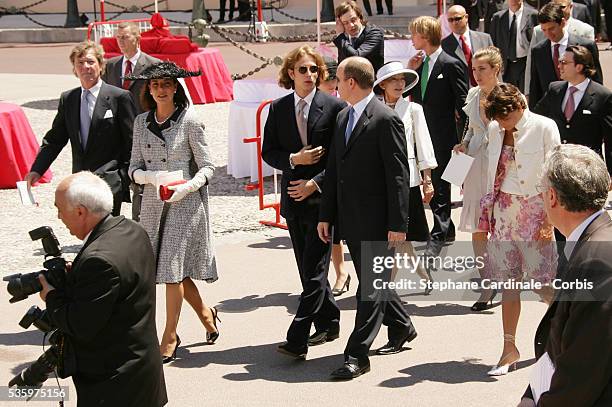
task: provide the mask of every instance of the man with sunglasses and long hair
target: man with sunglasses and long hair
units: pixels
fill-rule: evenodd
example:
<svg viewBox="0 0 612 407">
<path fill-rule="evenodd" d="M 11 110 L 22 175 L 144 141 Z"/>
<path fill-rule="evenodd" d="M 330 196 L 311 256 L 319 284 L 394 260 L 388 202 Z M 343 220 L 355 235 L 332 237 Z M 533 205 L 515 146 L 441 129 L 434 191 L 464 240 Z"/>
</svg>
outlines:
<svg viewBox="0 0 612 407">
<path fill-rule="evenodd" d="M 318 238 L 317 228 L 321 195 L 328 153 L 337 114 L 344 108 L 345 102 L 316 89 L 320 82 L 326 80 L 327 70 L 323 57 L 306 44 L 290 52 L 284 59 L 279 75 L 279 85 L 287 89 L 295 89 L 293 93 L 272 102 L 265 126 L 262 159 L 273 167 L 283 172 L 281 184 L 281 215 L 286 219 L 302 285 L 302 293 L 295 317 L 287 333 L 287 341 L 279 347 L 277 351 L 298 359 L 304 359 L 309 346 L 319 345 L 338 338 L 340 311 L 334 299 L 327 278 L 331 248 Z M 311 326 L 314 322 L 316 332 L 309 337 Z"/>
</svg>

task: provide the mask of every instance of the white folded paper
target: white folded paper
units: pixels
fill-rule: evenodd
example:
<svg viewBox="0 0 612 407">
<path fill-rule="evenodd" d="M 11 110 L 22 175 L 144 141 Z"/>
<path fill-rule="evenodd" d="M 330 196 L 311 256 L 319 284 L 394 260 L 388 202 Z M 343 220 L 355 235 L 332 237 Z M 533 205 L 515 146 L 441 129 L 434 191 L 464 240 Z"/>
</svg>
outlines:
<svg viewBox="0 0 612 407">
<path fill-rule="evenodd" d="M 475 159 L 461 152 L 457 153 L 453 152 L 451 158 L 448 163 L 442 175 L 442 179 L 443 179 L 450 183 L 461 187 Z"/>
<path fill-rule="evenodd" d="M 20 197 L 21 201 L 23 205 L 35 205 L 37 204 L 32 193 L 31 189 L 28 189 L 27 185 L 27 181 L 18 181 L 16 184 Z"/>
<path fill-rule="evenodd" d="M 552 377 L 555 371 L 554 365 L 547 352 L 545 352 L 537 361 L 533 366 L 531 374 L 530 385 L 534 401 L 536 406 L 542 394 L 548 391 L 550 388 Z"/>
</svg>

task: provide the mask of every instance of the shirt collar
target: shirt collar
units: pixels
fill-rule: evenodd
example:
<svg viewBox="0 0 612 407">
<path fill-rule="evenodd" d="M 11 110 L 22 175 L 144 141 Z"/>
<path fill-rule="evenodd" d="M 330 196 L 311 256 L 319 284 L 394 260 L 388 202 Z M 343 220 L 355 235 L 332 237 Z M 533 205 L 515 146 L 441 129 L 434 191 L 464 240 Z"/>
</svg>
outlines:
<svg viewBox="0 0 612 407">
<path fill-rule="evenodd" d="M 141 54 L 141 50 L 138 48 L 136 53 L 135 54 L 132 58 L 129 58 L 129 60 L 132 64 L 132 66 L 136 65 L 137 62 Z M 126 60 L 125 56 L 124 55 L 124 65 Z"/>
<path fill-rule="evenodd" d="M 567 238 L 564 250 L 567 259 L 569 259 L 575 247 L 576 243 L 580 238 L 586 229 L 591 223 L 591 222 L 605 211 L 603 209 L 594 213 L 583 221 L 582 223 L 575 228 Z"/>
<path fill-rule="evenodd" d="M 580 83 L 576 85 L 572 85 L 570 82 L 568 85 L 568 89 L 572 86 L 578 89 L 578 91 L 583 92 L 585 92 L 590 82 L 590 80 L 589 78 L 585 78 L 585 80 Z"/>
<path fill-rule="evenodd" d="M 527 107 L 524 111 L 522 116 L 515 126 L 517 130 L 517 131 L 521 131 L 527 128 L 528 123 L 530 115 L 530 111 Z"/>
<path fill-rule="evenodd" d="M 307 104 L 309 107 L 312 103 L 313 99 L 317 89 L 316 87 L 304 98 L 303 99 Z M 299 97 L 295 91 L 294 94 L 294 106 L 298 106 L 297 105 L 302 98 Z"/>
<path fill-rule="evenodd" d="M 453 32 L 453 34 L 459 43 L 460 43 L 460 39 L 461 35 L 467 40 L 465 41 L 469 41 L 469 34 L 470 32 L 468 27 L 465 32 L 463 34 L 457 34 Z"/>
<path fill-rule="evenodd" d="M 349 39 L 350 41 L 353 38 L 359 38 L 363 32 L 365 28 L 365 25 L 362 25 L 362 27 L 358 33 L 355 37 L 351 37 L 351 36 L 347 34 L 347 36 Z"/>
<path fill-rule="evenodd" d="M 355 112 L 355 119 L 359 118 L 363 112 L 374 96 L 374 92 L 370 92 L 370 94 L 352 106 Z"/>
<path fill-rule="evenodd" d="M 430 64 L 429 62 L 430 70 L 435 63 L 437 59 L 442 52 L 442 47 L 438 47 L 430 56 L 429 54 L 429 58 Z"/>
<path fill-rule="evenodd" d="M 82 241 L 84 245 L 86 243 L 93 231 L 93 228 L 84 238 Z"/>
<path fill-rule="evenodd" d="M 524 7 L 524 5 L 520 5 L 522 6 L 515 12 L 512 12 L 512 10 L 508 9 L 509 13 L 510 18 L 511 17 L 516 14 L 518 19 L 519 18 L 523 15 L 522 14 Z"/>
<path fill-rule="evenodd" d="M 99 79 L 97 83 L 92 87 L 89 90 L 89 92 L 95 97 L 93 98 L 97 98 L 102 85 L 102 79 Z M 85 88 L 81 87 L 82 93 L 86 90 Z"/>
<path fill-rule="evenodd" d="M 569 34 L 568 32 L 564 27 L 563 32 L 563 36 L 560 40 L 559 42 L 552 42 L 551 40 L 551 44 L 554 46 L 555 44 L 559 44 L 565 46 L 566 48 L 568 44 Z"/>
</svg>

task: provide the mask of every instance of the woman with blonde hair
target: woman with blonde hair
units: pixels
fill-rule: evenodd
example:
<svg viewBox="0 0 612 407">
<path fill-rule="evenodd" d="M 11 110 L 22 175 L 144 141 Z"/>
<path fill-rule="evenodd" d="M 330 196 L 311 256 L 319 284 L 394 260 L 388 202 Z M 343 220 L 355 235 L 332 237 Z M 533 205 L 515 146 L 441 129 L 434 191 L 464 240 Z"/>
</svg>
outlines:
<svg viewBox="0 0 612 407">
<path fill-rule="evenodd" d="M 472 71 L 477 85 L 469 90 L 463 110 L 468 117 L 467 130 L 461 142 L 454 147 L 454 153 L 461 152 L 475 158 L 463 185 L 463 204 L 458 230 L 471 233 L 474 254 L 479 257 L 483 257 L 485 252 L 487 237 L 487 231 L 478 229 L 478 224 L 481 212 L 480 207 L 480 201 L 486 192 L 487 153 L 488 141 L 487 133 L 489 121 L 485 113 L 485 104 L 488 95 L 497 84 L 503 65 L 501 53 L 496 47 L 490 46 L 477 51 L 472 59 Z M 477 302 L 472 305 L 471 311 L 482 311 L 490 307 L 497 290 L 482 290 Z M 483 270 L 479 268 L 479 273 L 483 277 Z"/>
</svg>

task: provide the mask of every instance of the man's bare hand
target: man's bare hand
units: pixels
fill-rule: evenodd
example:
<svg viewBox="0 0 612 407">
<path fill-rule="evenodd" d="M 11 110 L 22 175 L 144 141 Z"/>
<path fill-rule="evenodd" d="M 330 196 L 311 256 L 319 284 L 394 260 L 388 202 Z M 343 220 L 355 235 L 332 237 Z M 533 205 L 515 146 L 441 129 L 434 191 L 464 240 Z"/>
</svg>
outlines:
<svg viewBox="0 0 612 407">
<path fill-rule="evenodd" d="M 520 402 L 517 406 L 518 407 L 534 407 L 536 406 L 534 400 L 530 399 L 531 398 L 523 397 Z"/>
<path fill-rule="evenodd" d="M 406 239 L 406 233 L 402 232 L 400 232 L 388 231 L 388 248 L 396 248 L 400 246 Z"/>
<path fill-rule="evenodd" d="M 38 278 L 42 286 L 42 289 L 40 293 L 40 296 L 43 301 L 46 301 L 47 294 L 51 291 L 55 289 L 52 285 L 50 285 L 43 274 L 41 274 L 43 273 L 39 274 Z"/>
<path fill-rule="evenodd" d="M 295 181 L 290 181 L 291 186 L 288 187 L 288 195 L 296 201 L 302 201 L 316 191 L 317 189 L 315 182 L 311 180 L 297 180 Z"/>
<path fill-rule="evenodd" d="M 423 196 L 422 201 L 427 204 L 430 202 L 434 194 L 434 188 L 431 182 L 431 181 L 427 182 L 423 182 L 423 186 L 422 188 L 423 192 Z"/>
<path fill-rule="evenodd" d="M 336 22 L 335 29 L 337 35 L 343 34 L 345 32 L 344 27 L 342 23 L 339 18 L 336 18 Z"/>
<path fill-rule="evenodd" d="M 36 172 L 32 171 L 31 170 L 24 178 L 24 180 L 25 182 L 26 180 L 28 189 L 30 189 L 32 185 L 36 183 L 41 177 L 41 175 Z"/>
<path fill-rule="evenodd" d="M 408 68 L 413 70 L 417 70 L 421 65 L 423 62 L 425 56 L 424 52 L 420 51 L 408 61 Z"/>
<path fill-rule="evenodd" d="M 317 231 L 320 239 L 325 243 L 327 243 L 331 242 L 330 229 L 330 223 L 328 222 L 319 222 L 317 227 Z"/>
<path fill-rule="evenodd" d="M 303 147 L 299 152 L 292 155 L 292 160 L 295 165 L 311 165 L 317 163 L 322 157 L 326 150 L 321 146 L 314 148 L 310 145 Z"/>
</svg>

